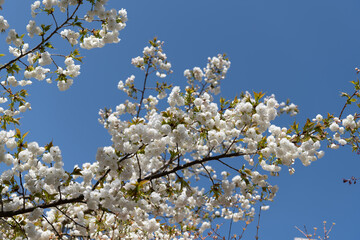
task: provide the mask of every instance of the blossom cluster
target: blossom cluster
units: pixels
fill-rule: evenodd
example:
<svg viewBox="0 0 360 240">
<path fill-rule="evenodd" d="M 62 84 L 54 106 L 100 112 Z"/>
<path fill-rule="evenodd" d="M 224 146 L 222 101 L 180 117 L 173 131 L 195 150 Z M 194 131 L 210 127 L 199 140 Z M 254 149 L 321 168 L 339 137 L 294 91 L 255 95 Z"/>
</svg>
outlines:
<svg viewBox="0 0 360 240">
<path fill-rule="evenodd" d="M 5 20 L 3 16 L 0 16 L 0 31 L 2 32 L 8 29 L 9 27 L 9 25 L 6 19 Z"/>
<path fill-rule="evenodd" d="M 36 27 L 36 22 L 34 20 L 30 20 L 28 26 L 27 24 L 26 29 L 28 32 L 28 36 L 32 38 L 35 36 L 33 35 L 40 35 L 42 32 L 41 28 L 37 26 Z"/>
<path fill-rule="evenodd" d="M 124 9 L 117 11 L 114 9 L 106 10 L 104 4 L 105 1 L 97 1 L 94 5 L 92 10 L 88 11 L 85 17 L 86 21 L 90 22 L 94 21 L 94 17 L 97 16 L 103 22 L 101 30 L 96 34 L 85 37 L 80 45 L 80 47 L 87 49 L 100 48 L 109 43 L 117 43 L 121 40 L 118 37 L 119 31 L 123 30 L 126 26 L 127 18 L 127 11 Z"/>
<path fill-rule="evenodd" d="M 6 43 L 10 45 L 12 42 L 16 47 L 20 47 L 23 43 L 23 42 L 22 38 L 19 37 L 15 30 L 16 29 L 11 29 L 8 34 L 7 38 L 6 39 Z"/>
<path fill-rule="evenodd" d="M 88 49 L 119 42 L 118 34 L 127 24 L 127 10 L 105 10 L 107 0 L 87 1 L 91 7 L 83 18 L 77 18 L 76 11 L 85 1 L 71 0 L 44 0 L 35 2 L 30 6 L 33 19 L 42 12 L 52 16 L 56 6 L 68 16 L 62 25 L 55 21 L 56 29 L 51 32 L 51 25 L 36 26 L 35 20 L 31 20 L 26 28 L 30 39 L 40 35 L 40 43 L 33 48 L 13 29 L 9 30 L 6 41 L 9 45 L 9 52 L 16 58 L 0 68 L 8 73 L 1 83 L 5 94 L 0 99 L 0 105 L 9 102 L 8 107 L 0 107 L 0 122 L 3 129 L 0 133 L 0 164 L 5 170 L 0 175 L 0 230 L 0 239 L 196 239 L 208 229 L 215 218 L 230 219 L 235 222 L 253 220 L 255 213 L 255 205 L 274 200 L 279 187 L 270 184 L 269 176 L 278 176 L 285 167 L 291 175 L 295 172 L 294 163 L 300 160 L 305 167 L 325 155 L 320 143 L 325 140 L 331 148 L 335 149 L 345 145 L 352 145 L 354 150 L 359 150 L 358 141 L 360 122 L 358 114 L 350 114 L 344 118 L 318 115 L 312 120 L 308 119 L 301 129 L 298 122 L 286 127 L 276 125 L 275 120 L 284 113 L 295 115 L 298 111 L 297 106 L 289 102 L 280 104 L 273 94 L 266 98 L 264 93 L 252 93 L 246 92 L 231 100 L 216 97 L 220 92 L 220 84 L 225 78 L 232 62 L 224 55 L 217 55 L 209 59 L 205 68 L 196 67 L 183 71 L 188 82 L 187 86 L 173 86 L 165 82 L 149 81 L 153 78 L 162 80 L 172 72 L 172 66 L 163 50 L 163 42 L 155 38 L 142 50 L 142 55 L 132 59 L 131 64 L 144 72 L 143 82 L 138 82 L 139 77 L 131 76 L 117 85 L 118 89 L 124 92 L 134 100 L 126 100 L 114 109 L 100 110 L 100 122 L 110 134 L 112 145 L 98 148 L 95 162 L 75 166 L 71 172 L 65 171 L 61 150 L 51 142 L 44 146 L 26 141 L 27 133 L 21 133 L 19 129 L 12 130 L 9 126 L 18 125 L 21 118 L 16 118 L 20 113 L 31 109 L 31 105 L 26 99 L 27 93 L 24 89 L 14 91 L 32 83 L 31 78 L 51 82 L 50 74 L 56 75 L 57 87 L 62 91 L 67 90 L 80 73 L 80 67 L 74 61 L 81 61 L 78 50 L 74 50 L 67 55 L 62 55 L 65 67 L 59 66 L 54 59 L 60 55 L 53 53 L 53 45 L 46 38 L 58 33 L 72 45 Z M 82 24 L 101 21 L 101 29 L 90 30 Z M 354 82 L 356 92 L 351 96 L 345 94 L 350 105 L 360 89 L 359 82 Z M 6 31 L 10 24 L 0 15 L 0 31 Z M 18 60 L 27 67 L 22 69 L 16 64 Z M 270 206 L 261 206 L 265 211 Z"/>
<path fill-rule="evenodd" d="M 131 63 L 136 67 L 140 68 L 141 70 L 145 70 L 146 66 L 148 66 L 148 68 L 153 68 L 156 72 L 156 76 L 163 78 L 167 76 L 167 74 L 171 73 L 171 63 L 167 61 L 167 57 L 162 48 L 163 44 L 163 42 L 162 42 L 156 38 L 154 38 L 154 39 L 150 41 L 151 46 L 146 46 L 143 50 L 143 56 L 139 56 L 135 58 L 132 59 Z"/>
<path fill-rule="evenodd" d="M 218 56 L 210 58 L 209 56 L 208 61 L 207 67 L 202 70 L 198 67 L 194 67 L 192 71 L 188 69 L 184 71 L 184 75 L 188 80 L 189 84 L 191 84 L 194 80 L 200 82 L 201 82 L 203 78 L 206 83 L 208 83 L 208 87 L 212 93 L 217 94 L 221 93 L 220 92 L 220 80 L 224 79 L 229 68 L 231 63 L 230 62 L 226 57 L 225 55 L 221 55 L 219 54 Z"/>
<path fill-rule="evenodd" d="M 77 77 L 80 73 L 80 65 L 75 65 L 75 64 L 74 60 L 70 57 L 67 57 L 64 62 L 66 66 L 66 70 L 65 70 L 60 67 L 58 67 L 57 72 L 58 73 L 62 76 L 69 77 Z M 73 83 L 73 79 L 64 78 L 64 80 L 62 80 L 58 81 L 58 87 L 60 91 L 64 91 L 70 88 L 70 87 Z"/>
<path fill-rule="evenodd" d="M 73 31 L 69 29 L 66 29 L 61 32 L 61 34 L 62 38 L 66 38 L 69 42 L 71 45 L 75 45 L 78 44 L 78 40 L 77 40 L 80 36 L 81 35 L 77 32 Z"/>
</svg>

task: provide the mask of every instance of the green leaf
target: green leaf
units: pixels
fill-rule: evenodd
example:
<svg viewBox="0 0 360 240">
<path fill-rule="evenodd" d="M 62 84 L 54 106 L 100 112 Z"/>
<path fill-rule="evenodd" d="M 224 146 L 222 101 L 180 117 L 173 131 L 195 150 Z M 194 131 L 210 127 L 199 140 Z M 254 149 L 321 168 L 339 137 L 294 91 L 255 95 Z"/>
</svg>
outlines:
<svg viewBox="0 0 360 240">
<path fill-rule="evenodd" d="M 75 168 L 71 174 L 72 175 L 78 176 L 82 176 L 81 171 L 81 169 L 79 168 Z"/>
<path fill-rule="evenodd" d="M 253 91 L 254 95 L 254 96 L 256 103 L 259 103 L 260 99 L 264 97 L 265 95 L 265 93 L 261 92 L 258 93 L 254 92 Z"/>
<path fill-rule="evenodd" d="M 50 143 L 45 146 L 45 150 L 48 151 L 50 151 L 50 149 L 53 145 L 53 144 L 52 140 Z"/>
<path fill-rule="evenodd" d="M 20 130 L 17 128 L 16 129 L 16 135 L 14 136 L 18 136 L 16 137 L 20 138 L 21 134 Z"/>
<path fill-rule="evenodd" d="M 27 132 L 24 134 L 23 133 L 22 139 L 23 139 L 28 135 L 29 131 Z"/>
<path fill-rule="evenodd" d="M 49 48 L 54 49 L 54 48 L 50 42 L 48 42 L 44 45 Z"/>
<path fill-rule="evenodd" d="M 50 29 L 52 25 L 46 25 L 42 24 L 41 27 L 43 30 L 43 32 L 47 32 L 49 29 L 50 31 Z"/>
<path fill-rule="evenodd" d="M 244 171 L 247 175 L 251 176 L 252 175 L 252 171 L 249 169 L 245 169 Z"/>
<path fill-rule="evenodd" d="M 141 183 L 140 181 L 138 185 L 141 187 L 143 187 L 143 185 L 144 185 L 148 182 L 150 181 L 148 180 L 142 180 Z"/>
</svg>

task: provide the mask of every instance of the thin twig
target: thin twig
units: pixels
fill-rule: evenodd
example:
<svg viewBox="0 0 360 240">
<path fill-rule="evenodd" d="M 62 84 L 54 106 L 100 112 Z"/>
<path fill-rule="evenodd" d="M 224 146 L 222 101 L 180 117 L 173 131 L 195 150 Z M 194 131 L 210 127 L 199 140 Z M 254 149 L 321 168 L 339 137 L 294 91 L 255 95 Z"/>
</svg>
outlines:
<svg viewBox="0 0 360 240">
<path fill-rule="evenodd" d="M 245 234 L 245 229 L 246 231 L 248 224 L 249 226 L 250 221 L 248 221 L 250 220 L 246 221 L 244 228 L 243 227 L 242 232 L 240 236 L 239 235 L 239 240 L 243 237 L 244 232 Z"/>
<path fill-rule="evenodd" d="M 203 163 L 201 163 L 202 166 L 207 173 L 209 178 L 211 181 L 214 186 L 215 184 L 213 178 L 212 178 L 210 173 L 207 169 Z"/>
<path fill-rule="evenodd" d="M 51 56 L 50 57 L 51 59 L 53 64 L 54 64 L 57 69 L 59 69 L 59 67 Z"/>
<path fill-rule="evenodd" d="M 310 238 L 310 235 L 309 235 L 305 224 L 304 226 L 304 230 L 306 234 L 306 237 Z"/>
<path fill-rule="evenodd" d="M 98 185 L 99 185 L 102 180 L 103 182 L 103 178 L 104 180 L 105 178 L 111 170 L 112 169 L 108 169 L 100 179 L 96 182 L 92 188 L 92 191 L 94 191 Z M 119 160 L 118 159 L 118 163 L 119 163 L 126 159 L 130 156 L 131 156 L 131 154 L 127 154 Z"/>
<path fill-rule="evenodd" d="M 69 219 L 73 222 L 74 222 L 74 224 L 79 226 L 88 230 L 89 229 L 85 226 L 77 222 L 72 218 L 65 213 L 67 212 L 62 211 L 58 206 L 54 207 L 63 214 Z"/>
<path fill-rule="evenodd" d="M 188 168 L 194 165 L 200 164 L 205 162 L 217 160 L 224 158 L 229 158 L 238 156 L 251 155 L 255 153 L 243 153 L 239 152 L 241 153 L 237 153 L 223 154 L 219 155 L 210 157 L 205 157 L 205 158 L 186 163 L 182 165 L 176 167 L 168 171 L 163 172 L 159 173 L 151 174 L 148 176 L 142 179 L 140 179 L 140 181 L 145 180 L 151 180 L 162 177 L 183 169 Z"/>
<path fill-rule="evenodd" d="M 18 61 L 24 65 L 26 67 L 28 67 L 28 65 L 21 60 L 19 59 Z"/>
<path fill-rule="evenodd" d="M 142 174 L 142 172 L 140 162 L 138 156 L 138 154 L 135 155 L 136 157 L 139 170 L 139 177 L 141 180 Z"/>
<path fill-rule="evenodd" d="M 23 196 L 23 209 L 25 209 L 25 190 L 23 186 L 22 178 L 22 174 L 19 170 L 19 176 L 20 184 L 22 191 L 21 195 Z"/>
<path fill-rule="evenodd" d="M 237 169 L 228 164 L 224 162 L 219 159 L 218 160 L 219 162 L 233 170 L 236 170 L 234 171 L 239 172 L 239 169 Z"/>
<path fill-rule="evenodd" d="M 23 233 L 26 239 L 28 239 L 28 238 L 24 229 L 23 228 L 17 221 L 14 217 L 11 217 L 12 219 L 15 223 L 20 229 Z"/>
<path fill-rule="evenodd" d="M 228 240 L 230 240 L 232 227 L 233 222 L 233 218 L 232 216 L 230 223 L 228 234 Z"/>
<path fill-rule="evenodd" d="M 294 227 L 305 236 L 307 235 L 300 229 L 296 226 Z"/>
<path fill-rule="evenodd" d="M 64 239 L 62 237 L 51 222 L 47 219 L 47 217 L 43 214 L 42 216 L 48 223 L 52 228 L 57 236 L 60 238 L 58 239 Z"/>
<path fill-rule="evenodd" d="M 143 88 L 140 101 L 139 104 L 138 112 L 137 113 L 136 117 L 138 118 L 140 114 L 142 104 L 144 97 L 144 95 L 146 87 L 147 79 L 149 75 L 149 69 L 151 68 L 150 63 L 151 65 L 151 58 L 150 58 L 148 63 L 144 81 Z"/>
<path fill-rule="evenodd" d="M 165 163 L 161 168 L 154 172 L 155 174 L 161 172 L 167 168 L 168 168 L 170 164 L 174 162 L 174 160 L 178 160 L 179 162 L 179 160 L 182 155 L 179 154 L 176 158 L 170 159 L 169 160 L 169 161 L 165 162 Z M 166 159 L 164 160 L 166 161 Z"/>
<path fill-rule="evenodd" d="M 52 11 L 51 15 L 55 23 L 56 27 L 57 29 L 58 27 L 58 25 L 55 17 Z"/>
<path fill-rule="evenodd" d="M 348 104 L 348 102 L 358 93 L 357 89 L 346 102 L 342 109 L 338 118 L 341 119 L 343 113 Z"/>
<path fill-rule="evenodd" d="M 260 225 L 261 211 L 261 205 L 259 208 L 258 221 L 256 229 L 257 229 L 256 232 L 256 234 L 255 239 L 258 240 L 259 238 L 259 233 Z"/>
<path fill-rule="evenodd" d="M 228 153 L 230 149 L 234 144 L 237 139 L 237 138 L 238 137 L 234 138 L 232 142 L 229 146 L 225 152 L 226 153 Z"/>
</svg>

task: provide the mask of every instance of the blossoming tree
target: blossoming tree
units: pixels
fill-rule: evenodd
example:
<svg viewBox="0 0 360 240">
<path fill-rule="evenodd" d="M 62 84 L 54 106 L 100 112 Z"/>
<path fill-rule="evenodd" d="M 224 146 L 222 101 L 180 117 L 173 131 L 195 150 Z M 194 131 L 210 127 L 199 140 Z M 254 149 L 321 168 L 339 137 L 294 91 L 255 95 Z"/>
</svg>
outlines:
<svg viewBox="0 0 360 240">
<path fill-rule="evenodd" d="M 80 73 L 80 63 L 82 59 L 79 49 L 102 48 L 106 43 L 119 43 L 118 33 L 126 26 L 127 10 L 107 10 L 105 6 L 106 0 L 45 0 L 32 2 L 31 8 L 32 18 L 26 27 L 27 34 L 20 34 L 10 28 L 7 20 L 0 16 L 0 30 L 7 33 L 6 40 L 13 58 L 0 66 L 2 95 L 1 100 L 0 164 L 3 170 L 0 176 L 0 238 L 5 239 L 188 239 L 199 238 L 205 230 L 209 229 L 213 219 L 220 218 L 249 222 L 255 217 L 254 205 L 273 201 L 278 188 L 267 181 L 269 176 L 278 175 L 284 167 L 292 175 L 294 162 L 300 160 L 306 167 L 325 154 L 319 150 L 322 141 L 334 149 L 347 144 L 352 145 L 354 151 L 359 150 L 357 134 L 360 125 L 355 114 L 344 117 L 342 112 L 339 117 L 317 115 L 315 119 L 309 119 L 301 128 L 298 123 L 283 128 L 272 123 L 279 115 L 286 114 L 295 115 L 298 111 L 296 105 L 288 103 L 279 103 L 273 95 L 267 96 L 261 92 L 252 94 L 247 92 L 233 99 L 216 99 L 221 83 L 230 67 L 230 61 L 224 54 L 209 58 L 206 66 L 185 70 L 184 75 L 187 80 L 187 86 L 182 88 L 164 80 L 172 71 L 161 41 L 155 38 L 144 49 L 141 55 L 132 59 L 131 63 L 143 73 L 143 78 L 137 81 L 132 74 L 125 82 L 120 81 L 117 87 L 127 95 L 128 99 L 113 109 L 100 110 L 100 123 L 108 130 L 113 145 L 98 149 L 94 162 L 76 166 L 69 172 L 64 170 L 60 148 L 51 142 L 44 147 L 35 142 L 27 142 L 26 135 L 18 129 L 21 113 L 31 109 L 31 105 L 27 100 L 28 93 L 23 87 L 32 83 L 33 79 L 56 83 L 60 91 L 66 91 Z M 50 41 L 58 35 L 71 45 L 72 52 L 57 52 Z M 354 95 L 343 94 L 347 99 L 344 109 L 359 97 L 359 82 L 353 82 L 355 89 Z M 37 24 L 35 20 L 40 15 L 46 15 L 52 24 Z M 239 159 L 237 165 L 227 162 L 231 157 Z M 159 79 L 155 84 L 148 81 L 150 77 Z"/>
</svg>

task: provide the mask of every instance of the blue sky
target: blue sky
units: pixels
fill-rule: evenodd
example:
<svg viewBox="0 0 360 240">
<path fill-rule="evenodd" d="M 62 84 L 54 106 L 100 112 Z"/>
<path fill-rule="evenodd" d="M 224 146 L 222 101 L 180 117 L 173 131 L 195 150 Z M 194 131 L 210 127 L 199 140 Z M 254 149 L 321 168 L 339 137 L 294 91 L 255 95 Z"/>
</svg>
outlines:
<svg viewBox="0 0 360 240">
<path fill-rule="evenodd" d="M 338 1 L 332 0 L 307 0 L 299 1 L 287 0 L 169 1 L 159 0 L 151 1 L 109 0 L 108 8 L 127 8 L 129 20 L 127 27 L 120 33 L 121 43 L 89 51 L 81 50 L 85 56 L 80 75 L 68 92 L 59 92 L 55 84 L 34 83 L 29 89 L 33 111 L 24 114 L 21 129 L 29 131 L 28 140 L 45 144 L 51 140 L 62 149 L 65 163 L 69 170 L 75 164 L 94 161 L 97 148 L 111 144 L 109 135 L 97 121 L 99 108 L 114 107 L 124 101 L 125 97 L 116 87 L 119 80 L 124 80 L 133 73 L 140 78 L 141 73 L 130 64 L 131 58 L 140 55 L 148 40 L 156 36 L 165 42 L 165 52 L 173 66 L 174 73 L 168 80 L 183 87 L 186 82 L 182 72 L 187 68 L 206 65 L 207 57 L 226 52 L 232 63 L 230 70 L 222 85 L 222 97 L 231 98 L 243 91 L 264 91 L 268 94 L 274 94 L 279 101 L 289 99 L 299 106 L 300 114 L 294 118 L 302 123 L 307 118 L 313 118 L 319 113 L 324 115 L 328 112 L 338 115 L 344 102 L 339 96 L 340 91 L 352 91 L 350 81 L 357 79 L 354 68 L 359 66 L 360 58 L 359 40 L 360 36 L 359 14 L 360 2 L 353 0 Z M 308 167 L 297 164 L 295 174 L 291 176 L 285 171 L 271 181 L 281 187 L 274 202 L 270 204 L 270 209 L 262 214 L 259 235 L 261 240 L 290 239 L 302 236 L 293 226 L 310 228 L 317 226 L 320 233 L 323 220 L 336 223 L 330 239 L 359 240 L 360 232 L 358 227 L 360 185 L 347 185 L 342 183 L 342 178 L 359 175 L 359 158 L 349 147 L 334 151 L 327 148 L 325 156 Z M 26 1 L 20 0 L 7 0 L 0 14 L 5 16 L 12 28 L 16 28 L 18 32 L 25 32 L 25 27 L 30 17 L 30 8 L 17 7 Z M 244 239 L 254 239 L 256 224 L 252 223 L 248 228 Z M 278 123 L 287 126 L 294 120 L 285 117 Z M 240 224 L 233 224 L 233 233 L 240 233 Z M 7 51 L 7 44 L 0 44 L 1 53 Z M 224 222 L 223 232 L 227 233 L 229 222 Z"/>
</svg>

